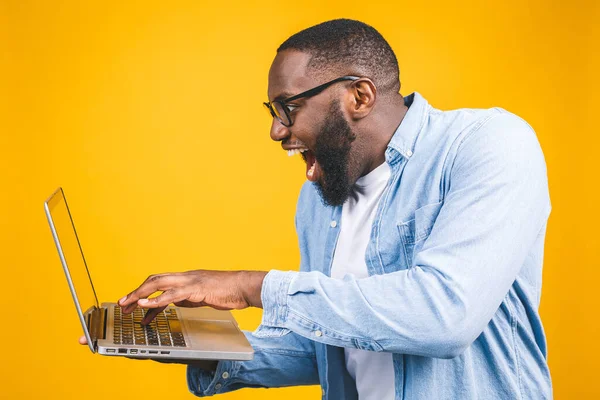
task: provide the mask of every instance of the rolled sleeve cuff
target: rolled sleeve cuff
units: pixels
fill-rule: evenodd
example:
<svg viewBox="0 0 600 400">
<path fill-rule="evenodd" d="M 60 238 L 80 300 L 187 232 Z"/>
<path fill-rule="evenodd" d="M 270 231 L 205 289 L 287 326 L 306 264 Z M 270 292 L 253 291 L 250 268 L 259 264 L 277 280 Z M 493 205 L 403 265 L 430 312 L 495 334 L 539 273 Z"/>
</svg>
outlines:
<svg viewBox="0 0 600 400">
<path fill-rule="evenodd" d="M 239 369 L 234 361 L 219 361 L 215 371 L 206 371 L 197 367 L 188 366 L 187 371 L 187 378 L 188 388 L 190 392 L 199 397 L 208 396 L 228 391 L 228 384 L 234 381 L 235 375 Z"/>
<path fill-rule="evenodd" d="M 264 278 L 261 294 L 261 298 L 263 306 L 263 312 L 261 324 L 253 334 L 257 336 L 281 336 L 289 331 L 285 327 L 288 311 L 288 296 L 289 288 L 292 282 L 299 273 L 292 271 L 285 271 L 271 270 Z"/>
</svg>

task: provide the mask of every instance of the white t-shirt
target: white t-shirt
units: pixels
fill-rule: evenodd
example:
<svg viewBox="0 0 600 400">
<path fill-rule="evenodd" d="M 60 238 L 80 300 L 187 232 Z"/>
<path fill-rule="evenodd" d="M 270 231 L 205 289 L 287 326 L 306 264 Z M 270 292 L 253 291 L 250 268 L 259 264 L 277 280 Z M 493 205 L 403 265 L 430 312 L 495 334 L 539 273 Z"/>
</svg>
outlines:
<svg viewBox="0 0 600 400">
<path fill-rule="evenodd" d="M 357 279 L 369 277 L 365 259 L 365 253 L 370 238 L 372 226 L 377 207 L 390 175 L 389 165 L 385 162 L 365 176 L 358 179 L 349 200 L 342 207 L 341 228 L 334 255 L 331 272 L 331 278 L 341 279 L 347 274 L 352 274 Z M 391 353 L 376 352 L 364 350 L 345 348 L 346 368 L 355 381 L 360 400 L 394 400 L 394 373 Z"/>
</svg>

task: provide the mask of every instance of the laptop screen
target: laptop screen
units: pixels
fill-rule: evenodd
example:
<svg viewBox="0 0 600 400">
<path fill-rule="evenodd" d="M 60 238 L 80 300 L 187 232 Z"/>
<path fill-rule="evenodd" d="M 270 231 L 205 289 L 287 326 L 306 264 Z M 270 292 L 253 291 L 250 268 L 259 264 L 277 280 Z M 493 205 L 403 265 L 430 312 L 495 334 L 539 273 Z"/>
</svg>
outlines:
<svg viewBox="0 0 600 400">
<path fill-rule="evenodd" d="M 68 279 L 70 279 L 71 290 L 78 305 L 80 313 L 84 313 L 94 306 L 99 307 L 98 301 L 84 257 L 67 203 L 62 188 L 59 188 L 46 202 L 46 210 L 51 228 L 53 232 L 57 247 L 61 256 L 61 261 Z"/>
</svg>

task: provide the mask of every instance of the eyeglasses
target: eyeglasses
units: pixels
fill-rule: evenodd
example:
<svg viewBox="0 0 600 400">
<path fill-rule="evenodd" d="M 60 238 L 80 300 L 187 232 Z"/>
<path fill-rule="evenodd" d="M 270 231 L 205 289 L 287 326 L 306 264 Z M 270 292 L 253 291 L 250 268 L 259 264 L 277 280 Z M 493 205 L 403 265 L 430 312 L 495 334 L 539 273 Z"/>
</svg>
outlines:
<svg viewBox="0 0 600 400">
<path fill-rule="evenodd" d="M 282 100 L 277 100 L 270 102 L 263 102 L 264 106 L 268 109 L 272 117 L 277 118 L 280 123 L 287 127 L 292 126 L 293 122 L 290 115 L 291 111 L 286 103 L 302 98 L 312 97 L 320 93 L 328 87 L 336 83 L 344 81 L 355 81 L 361 78 L 360 77 L 354 76 L 343 76 L 301 93 Z"/>
</svg>

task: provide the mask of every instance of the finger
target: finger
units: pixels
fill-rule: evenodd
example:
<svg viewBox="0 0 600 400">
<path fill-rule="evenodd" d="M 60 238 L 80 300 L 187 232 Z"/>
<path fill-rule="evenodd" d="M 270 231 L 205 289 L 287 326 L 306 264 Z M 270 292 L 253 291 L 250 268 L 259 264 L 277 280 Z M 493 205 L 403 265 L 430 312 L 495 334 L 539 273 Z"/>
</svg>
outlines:
<svg viewBox="0 0 600 400">
<path fill-rule="evenodd" d="M 142 325 L 147 325 L 160 313 L 167 307 L 165 306 L 161 307 L 148 309 L 144 317 L 141 322 Z"/>
<path fill-rule="evenodd" d="M 145 300 L 147 298 L 142 299 L 138 300 L 138 302 L 130 304 L 122 309 L 122 311 L 124 314 L 128 314 L 134 311 L 139 305 L 139 301 Z M 145 307 L 148 308 L 150 307 Z"/>
<path fill-rule="evenodd" d="M 179 290 L 167 290 L 160 295 L 156 297 L 152 298 L 143 298 L 137 301 L 138 306 L 145 308 L 156 308 L 168 306 L 169 304 L 186 300 L 188 295 L 184 292 Z"/>
<path fill-rule="evenodd" d="M 88 344 L 87 339 L 85 336 L 81 336 L 78 341 L 81 345 L 85 345 Z"/>
<path fill-rule="evenodd" d="M 122 312 L 125 314 L 128 314 L 134 311 L 137 307 L 137 303 L 134 303 L 122 308 Z"/>
<path fill-rule="evenodd" d="M 149 276 L 137 289 L 120 299 L 118 303 L 121 307 L 125 307 L 136 302 L 140 299 L 145 298 L 157 291 L 164 291 L 174 287 L 175 283 L 179 281 L 178 274 L 159 274 Z"/>
</svg>

